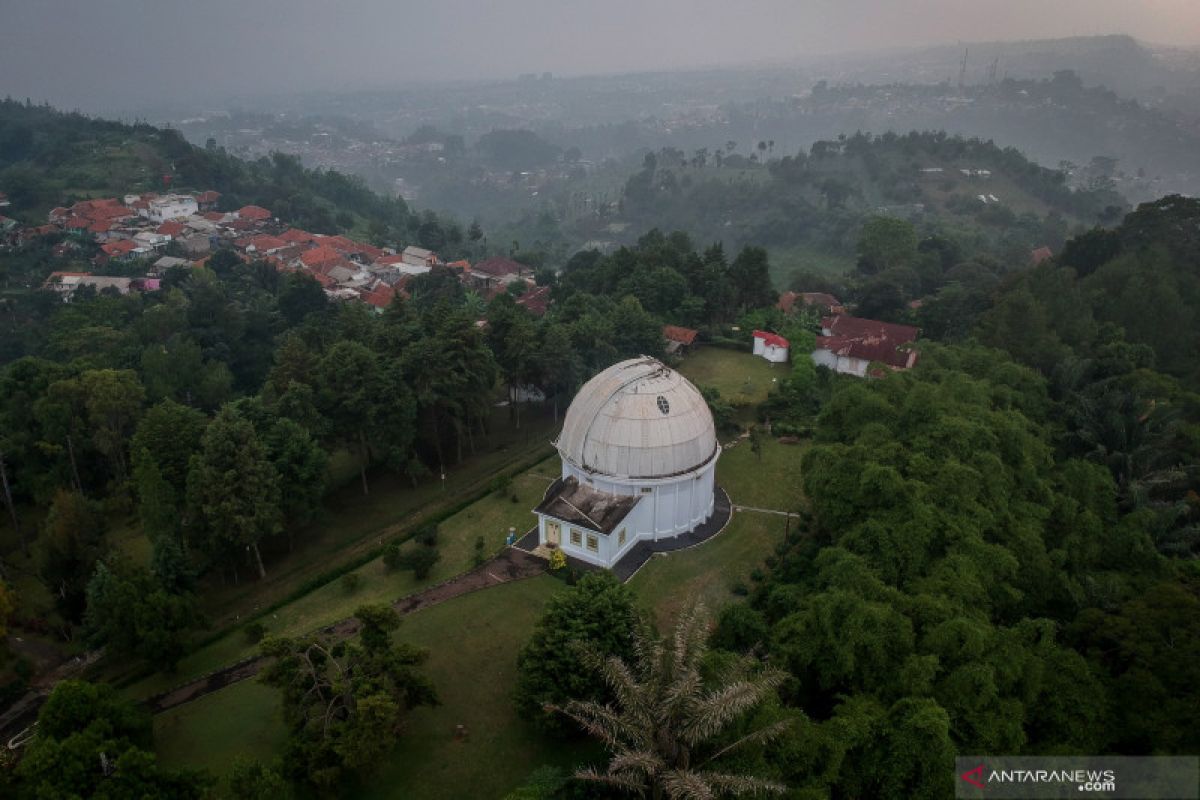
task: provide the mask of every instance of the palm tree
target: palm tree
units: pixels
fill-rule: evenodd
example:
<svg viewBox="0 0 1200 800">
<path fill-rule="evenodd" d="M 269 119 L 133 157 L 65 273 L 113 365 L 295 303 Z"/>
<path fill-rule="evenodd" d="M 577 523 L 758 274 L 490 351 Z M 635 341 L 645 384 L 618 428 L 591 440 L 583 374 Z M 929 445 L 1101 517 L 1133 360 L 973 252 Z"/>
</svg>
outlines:
<svg viewBox="0 0 1200 800">
<path fill-rule="evenodd" d="M 715 771 L 710 766 L 718 759 L 746 745 L 768 741 L 783 732 L 786 721 L 771 724 L 719 745 L 715 741 L 723 731 L 770 695 L 783 679 L 783 672 L 769 668 L 751 676 L 744 661 L 716 686 L 707 685 L 701 675 L 701 663 L 707 650 L 708 617 L 701 603 L 682 615 L 670 641 L 653 638 L 642 629 L 634 635 L 635 664 L 629 664 L 616 656 L 605 659 L 593 652 L 586 657 L 591 667 L 603 677 L 616 700 L 615 705 L 575 700 L 558 710 L 578 723 L 587 733 L 603 742 L 612 755 L 604 772 L 591 767 L 576 773 L 577 777 L 659 800 L 687 800 L 786 791 L 783 785 L 760 778 Z"/>
</svg>

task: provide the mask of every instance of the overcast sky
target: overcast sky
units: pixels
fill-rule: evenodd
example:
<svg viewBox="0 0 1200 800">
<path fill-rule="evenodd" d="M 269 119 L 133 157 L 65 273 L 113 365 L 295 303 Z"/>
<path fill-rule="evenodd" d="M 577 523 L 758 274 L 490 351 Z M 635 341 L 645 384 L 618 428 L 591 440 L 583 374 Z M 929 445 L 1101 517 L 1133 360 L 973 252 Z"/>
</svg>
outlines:
<svg viewBox="0 0 1200 800">
<path fill-rule="evenodd" d="M 119 110 L 171 99 L 200 102 L 229 95 L 320 89 L 372 88 L 412 81 L 492 77 L 509 78 L 529 71 L 577 74 L 742 63 L 814 54 L 952 42 L 1125 33 L 1158 44 L 1200 45 L 1200 0 L 199 0 L 0 0 L 0 93 L 89 110 Z"/>
</svg>

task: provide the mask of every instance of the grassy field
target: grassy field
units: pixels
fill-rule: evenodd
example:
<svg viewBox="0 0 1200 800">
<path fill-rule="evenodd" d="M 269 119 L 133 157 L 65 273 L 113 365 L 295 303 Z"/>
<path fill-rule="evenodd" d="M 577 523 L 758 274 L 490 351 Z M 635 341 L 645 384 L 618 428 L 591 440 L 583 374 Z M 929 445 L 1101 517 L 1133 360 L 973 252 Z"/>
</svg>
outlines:
<svg viewBox="0 0 1200 800">
<path fill-rule="evenodd" d="M 684 357 L 679 368 L 680 372 L 698 386 L 718 388 L 723 399 L 736 405 L 755 405 L 765 400 L 776 379 L 788 374 L 789 366 L 773 364 L 748 352 L 712 347 L 702 346 Z"/>
<path fill-rule="evenodd" d="M 478 536 L 485 538 L 484 556 L 490 556 L 502 549 L 510 525 L 522 534 L 536 521 L 530 511 L 540 500 L 550 480 L 559 471 L 557 457 L 545 461 L 513 480 L 510 496 L 489 495 L 447 519 L 439 526 L 438 541 L 439 560 L 425 580 L 417 580 L 409 570 L 388 571 L 378 557 L 352 572 L 360 577 L 355 591 L 348 591 L 340 579 L 326 584 L 273 612 L 262 620 L 269 633 L 288 635 L 303 634 L 352 615 L 355 608 L 365 603 L 388 603 L 467 571 L 474 566 L 474 543 Z M 194 652 L 182 661 L 175 675 L 156 674 L 131 686 L 127 692 L 134 697 L 147 697 L 253 654 L 258 648 L 239 628 L 227 635 Z M 402 550 L 425 546 L 411 541 L 402 545 Z"/>
<path fill-rule="evenodd" d="M 405 617 L 397 636 L 430 651 L 426 669 L 438 689 L 441 705 L 418 709 L 412 714 L 400 749 L 369 781 L 370 786 L 358 797 L 375 798 L 497 798 L 522 782 L 532 769 L 556 757 L 566 766 L 578 760 L 580 749 L 560 748 L 519 721 L 510 694 L 516 675 L 516 653 L 529 636 L 547 600 L 564 586 L 556 578 L 541 576 L 466 595 Z M 168 765 L 202 767 L 224 776 L 236 754 L 268 759 L 279 752 L 285 736 L 276 691 L 250 680 L 160 715 L 154 720 L 158 754 Z M 455 741 L 454 730 L 461 723 L 470 731 L 466 742 Z"/>
</svg>

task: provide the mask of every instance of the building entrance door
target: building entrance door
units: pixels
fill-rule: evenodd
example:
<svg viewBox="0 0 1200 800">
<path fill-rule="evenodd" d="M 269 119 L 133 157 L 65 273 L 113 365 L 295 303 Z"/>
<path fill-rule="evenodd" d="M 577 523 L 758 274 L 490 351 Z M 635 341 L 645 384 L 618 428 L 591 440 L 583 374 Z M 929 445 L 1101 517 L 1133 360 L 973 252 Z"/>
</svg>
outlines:
<svg viewBox="0 0 1200 800">
<path fill-rule="evenodd" d="M 545 524 L 545 538 L 546 544 L 556 547 L 560 546 L 560 527 L 559 523 L 547 520 Z"/>
</svg>

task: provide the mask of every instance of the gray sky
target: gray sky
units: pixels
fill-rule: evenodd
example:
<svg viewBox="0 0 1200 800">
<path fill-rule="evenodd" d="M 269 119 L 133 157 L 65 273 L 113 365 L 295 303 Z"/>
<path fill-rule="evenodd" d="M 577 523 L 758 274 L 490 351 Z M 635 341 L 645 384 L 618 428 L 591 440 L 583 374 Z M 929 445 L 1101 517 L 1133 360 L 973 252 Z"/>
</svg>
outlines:
<svg viewBox="0 0 1200 800">
<path fill-rule="evenodd" d="M 1162 44 L 1200 45 L 1200 0 L 198 0 L 0 0 L 0 92 L 88 110 L 127 109 L 142 103 L 177 100 L 187 103 L 232 94 L 377 87 L 417 80 L 510 77 L 530 71 L 576 74 L 752 62 L 810 54 L 951 42 L 1119 33 Z"/>
</svg>

